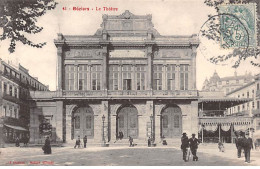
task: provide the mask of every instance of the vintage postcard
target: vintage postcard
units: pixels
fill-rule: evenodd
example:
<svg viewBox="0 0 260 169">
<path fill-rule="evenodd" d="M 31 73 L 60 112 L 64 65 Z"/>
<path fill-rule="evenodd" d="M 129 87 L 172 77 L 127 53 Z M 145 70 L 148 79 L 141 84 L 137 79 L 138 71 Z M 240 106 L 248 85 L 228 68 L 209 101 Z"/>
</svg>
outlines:
<svg viewBox="0 0 260 169">
<path fill-rule="evenodd" d="M 260 166 L 260 161 L 260 7 L 260 0 L 88 0 L 0 0 L 0 166 Z"/>
</svg>

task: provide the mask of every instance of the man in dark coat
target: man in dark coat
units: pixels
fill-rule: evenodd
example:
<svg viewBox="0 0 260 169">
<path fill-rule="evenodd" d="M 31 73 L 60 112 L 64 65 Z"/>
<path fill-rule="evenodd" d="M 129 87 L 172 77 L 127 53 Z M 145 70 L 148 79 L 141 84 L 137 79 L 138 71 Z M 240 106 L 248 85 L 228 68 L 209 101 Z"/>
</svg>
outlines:
<svg viewBox="0 0 260 169">
<path fill-rule="evenodd" d="M 44 154 L 51 154 L 52 153 L 50 141 L 49 137 L 47 137 L 45 141 L 44 147 L 43 148 Z"/>
<path fill-rule="evenodd" d="M 80 140 L 80 136 L 78 136 L 78 140 L 77 138 L 74 148 L 76 148 L 76 147 L 80 148 L 81 141 Z"/>
<path fill-rule="evenodd" d="M 148 141 L 148 147 L 151 147 L 151 138 L 149 136 Z"/>
<path fill-rule="evenodd" d="M 130 147 L 133 147 L 133 139 L 130 135 L 129 138 Z"/>
<path fill-rule="evenodd" d="M 184 136 L 181 137 L 181 141 L 182 145 L 181 143 L 181 148 L 183 152 L 183 159 L 186 163 L 188 160 L 186 159 L 187 155 L 187 151 L 189 146 L 189 140 L 186 134 L 186 133 L 181 134 Z"/>
<path fill-rule="evenodd" d="M 85 134 L 85 137 L 83 139 L 84 144 L 84 148 L 86 148 L 87 140 L 87 136 Z"/>
<path fill-rule="evenodd" d="M 196 137 L 195 139 L 195 134 L 192 134 L 192 138 L 189 139 L 190 149 L 193 155 L 193 161 L 198 161 L 198 158 L 196 152 L 197 154 L 198 144 L 200 143 L 200 139 L 199 141 Z"/>
<path fill-rule="evenodd" d="M 249 132 L 246 136 L 246 137 L 243 138 L 243 147 L 245 154 L 245 162 L 250 163 L 250 152 L 252 147 L 253 149 L 253 143 L 252 138 L 249 137 Z"/>
<path fill-rule="evenodd" d="M 239 133 L 238 133 L 236 138 L 235 141 L 237 149 L 237 157 L 240 158 L 241 157 L 242 145 L 242 134 L 244 133 L 241 132 Z"/>
</svg>

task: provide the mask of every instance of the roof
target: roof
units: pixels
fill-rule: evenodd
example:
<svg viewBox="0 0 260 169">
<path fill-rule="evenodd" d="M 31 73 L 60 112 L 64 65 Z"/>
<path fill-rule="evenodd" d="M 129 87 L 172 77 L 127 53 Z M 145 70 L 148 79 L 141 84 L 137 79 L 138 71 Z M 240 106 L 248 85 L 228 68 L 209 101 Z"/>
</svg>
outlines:
<svg viewBox="0 0 260 169">
<path fill-rule="evenodd" d="M 226 95 L 230 95 L 236 92 L 249 86 L 255 83 L 255 81 L 251 82 L 234 90 L 226 94 Z"/>
</svg>

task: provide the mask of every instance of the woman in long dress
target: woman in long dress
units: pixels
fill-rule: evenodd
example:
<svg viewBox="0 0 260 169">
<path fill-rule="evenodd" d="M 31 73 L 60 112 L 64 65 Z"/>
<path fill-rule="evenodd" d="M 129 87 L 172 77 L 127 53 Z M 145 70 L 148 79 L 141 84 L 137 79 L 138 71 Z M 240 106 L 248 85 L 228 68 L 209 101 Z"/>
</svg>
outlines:
<svg viewBox="0 0 260 169">
<path fill-rule="evenodd" d="M 51 149 L 50 140 L 48 136 L 45 141 L 44 147 L 43 148 L 44 154 L 51 154 L 52 153 Z"/>
</svg>

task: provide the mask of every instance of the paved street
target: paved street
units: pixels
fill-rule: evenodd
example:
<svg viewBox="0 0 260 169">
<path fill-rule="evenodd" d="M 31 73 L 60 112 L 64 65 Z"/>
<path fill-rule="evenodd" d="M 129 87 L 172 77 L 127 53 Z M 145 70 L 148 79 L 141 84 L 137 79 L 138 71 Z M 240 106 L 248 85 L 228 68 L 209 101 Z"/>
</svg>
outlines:
<svg viewBox="0 0 260 169">
<path fill-rule="evenodd" d="M 210 145 L 200 145 L 198 150 L 199 162 L 190 161 L 188 162 L 183 162 L 182 157 L 182 152 L 176 147 L 157 147 L 153 148 L 143 147 L 132 147 L 134 148 L 126 147 L 89 147 L 85 149 L 76 149 L 69 147 L 52 147 L 53 154 L 49 155 L 44 155 L 40 147 L 26 148 L 20 148 L 12 147 L 0 149 L 1 153 L 0 158 L 0 165 L 71 165 L 77 165 L 100 166 L 164 166 L 183 166 L 181 165 L 189 166 L 208 165 L 212 166 L 219 165 L 230 166 L 228 165 L 239 166 L 260 165 L 260 151 L 252 151 L 251 156 L 252 161 L 250 164 L 244 163 L 244 157 L 240 159 L 236 158 L 236 151 L 234 145 L 228 145 L 225 153 L 218 152 L 217 145 L 214 144 Z"/>
</svg>

